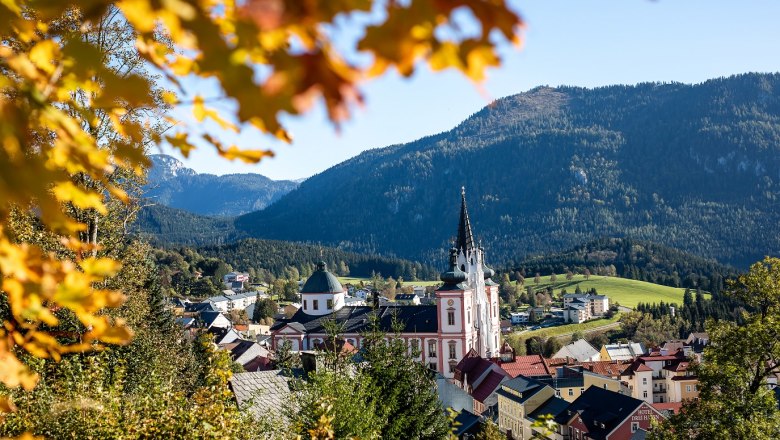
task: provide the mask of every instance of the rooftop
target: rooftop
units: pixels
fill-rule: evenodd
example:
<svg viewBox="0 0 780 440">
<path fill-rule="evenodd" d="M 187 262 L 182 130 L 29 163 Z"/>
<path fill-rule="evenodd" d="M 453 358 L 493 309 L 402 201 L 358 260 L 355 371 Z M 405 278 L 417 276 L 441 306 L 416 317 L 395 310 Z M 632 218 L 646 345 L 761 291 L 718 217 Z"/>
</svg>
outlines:
<svg viewBox="0 0 780 440">
<path fill-rule="evenodd" d="M 551 375 L 551 372 L 544 358 L 540 355 L 528 355 L 526 356 L 516 356 L 514 361 L 510 362 L 496 361 L 501 367 L 503 369 L 513 377 L 516 377 L 520 375 L 532 377 L 535 376 Z"/>
<path fill-rule="evenodd" d="M 239 373 L 234 374 L 230 381 L 230 385 L 240 409 L 247 409 L 256 416 L 262 416 L 272 413 L 279 414 L 290 393 L 289 386 L 289 378 L 283 375 L 279 369 L 266 371 Z"/>
<path fill-rule="evenodd" d="M 394 332 L 392 327 L 394 315 L 404 326 L 402 333 L 436 333 L 438 329 L 438 318 L 436 305 L 405 306 L 401 305 L 381 305 L 375 311 L 373 307 L 367 306 L 346 307 L 329 314 L 318 316 L 308 315 L 299 309 L 291 318 L 278 320 L 271 328 L 272 332 L 288 325 L 298 324 L 300 331 L 307 333 L 327 333 L 323 325 L 328 320 L 334 320 L 338 323 L 344 325 L 343 333 L 348 334 L 361 332 L 368 329 L 371 324 L 372 314 L 377 314 L 380 329 L 385 332 Z"/>
</svg>

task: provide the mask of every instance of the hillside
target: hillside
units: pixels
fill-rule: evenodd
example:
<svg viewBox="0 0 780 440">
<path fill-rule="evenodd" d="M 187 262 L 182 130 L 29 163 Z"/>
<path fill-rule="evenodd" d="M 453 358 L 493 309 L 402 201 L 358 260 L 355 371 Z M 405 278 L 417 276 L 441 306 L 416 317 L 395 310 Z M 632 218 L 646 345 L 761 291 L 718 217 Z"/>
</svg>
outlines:
<svg viewBox="0 0 780 440">
<path fill-rule="evenodd" d="M 633 308 L 640 303 L 675 303 L 682 306 L 685 289 L 660 285 L 647 282 L 616 277 L 597 276 L 593 275 L 587 279 L 582 275 L 575 275 L 572 280 L 566 280 L 564 274 L 556 274 L 557 280 L 553 285 L 549 276 L 542 277 L 538 285 L 531 279 L 526 279 L 525 286 L 529 286 L 536 290 L 543 290 L 549 287 L 553 287 L 553 291 L 557 294 L 565 289 L 569 293 L 574 293 L 578 286 L 584 292 L 595 288 L 599 294 L 608 295 L 611 303 L 618 302 L 621 306 Z"/>
<path fill-rule="evenodd" d="M 131 226 L 131 232 L 159 246 L 181 245 L 190 246 L 229 243 L 247 237 L 244 233 L 237 231 L 234 226 L 233 219 L 217 218 L 194 214 L 184 210 L 172 208 L 162 205 L 144 206 L 138 213 L 136 219 Z"/>
<path fill-rule="evenodd" d="M 599 273 L 600 268 L 614 266 L 616 274 L 620 277 L 650 282 L 675 287 L 701 288 L 708 291 L 720 292 L 724 286 L 724 280 L 738 275 L 737 269 L 666 246 L 648 242 L 623 238 L 602 238 L 575 247 L 565 251 L 529 258 L 511 266 L 510 272 L 523 274 L 527 278 L 531 278 L 537 273 L 548 275 L 552 273 L 564 273 L 568 270 L 582 274 L 586 268 L 593 274 Z"/>
<path fill-rule="evenodd" d="M 207 216 L 234 216 L 262 209 L 274 202 L 284 195 L 298 186 L 298 182 L 288 181 L 275 181 L 258 174 L 232 174 L 219 176 L 208 174 L 200 174 L 186 167 L 178 160 L 170 156 L 159 154 L 151 155 L 152 165 L 147 177 L 148 182 L 144 188 L 144 197 L 159 204 Z"/>
<path fill-rule="evenodd" d="M 588 89 L 573 87 L 543 87 L 495 101 L 450 131 L 402 145 L 367 151 L 308 180 L 265 210 L 241 216 L 236 221 L 237 229 L 256 237 L 329 243 L 347 249 L 386 253 L 442 265 L 456 227 L 460 187 L 466 187 L 473 228 L 488 253 L 489 262 L 496 265 L 520 260 L 524 256 L 564 249 L 604 236 L 628 237 L 660 243 L 743 268 L 766 254 L 780 253 L 780 235 L 773 233 L 780 219 L 780 74 L 747 74 L 696 84 L 656 83 Z"/>
</svg>

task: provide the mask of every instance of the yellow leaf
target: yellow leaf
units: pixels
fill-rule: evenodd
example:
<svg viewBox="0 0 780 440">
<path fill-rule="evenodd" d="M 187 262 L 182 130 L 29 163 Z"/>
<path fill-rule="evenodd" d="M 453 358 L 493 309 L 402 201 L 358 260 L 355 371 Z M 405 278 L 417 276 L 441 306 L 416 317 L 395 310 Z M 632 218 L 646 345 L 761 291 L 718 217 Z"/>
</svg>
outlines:
<svg viewBox="0 0 780 440">
<path fill-rule="evenodd" d="M 107 214 L 107 209 L 103 203 L 102 198 L 98 193 L 80 188 L 70 181 L 56 183 L 52 191 L 56 198 L 62 202 L 71 202 L 75 206 L 82 209 L 94 209 L 99 213 L 103 215 Z"/>
</svg>

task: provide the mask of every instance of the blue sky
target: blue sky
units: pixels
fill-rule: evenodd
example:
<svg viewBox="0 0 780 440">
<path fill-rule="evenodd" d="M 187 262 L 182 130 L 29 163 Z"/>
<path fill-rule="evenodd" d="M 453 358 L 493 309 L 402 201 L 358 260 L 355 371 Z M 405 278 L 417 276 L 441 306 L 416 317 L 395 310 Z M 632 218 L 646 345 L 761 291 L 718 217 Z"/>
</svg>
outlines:
<svg viewBox="0 0 780 440">
<path fill-rule="evenodd" d="M 241 146 L 274 149 L 276 156 L 257 165 L 247 165 L 225 161 L 206 148 L 195 151 L 184 164 L 202 173 L 222 174 L 254 172 L 278 179 L 291 179 L 311 176 L 369 149 L 407 142 L 449 129 L 496 98 L 523 92 L 540 85 L 572 85 L 590 87 L 613 84 L 632 84 L 649 81 L 673 81 L 696 83 L 710 78 L 746 72 L 780 72 L 780 3 L 775 0 L 754 1 L 686 0 L 526 0 L 512 2 L 526 21 L 525 43 L 521 50 L 506 48 L 504 66 L 491 71 L 481 90 L 455 72 L 433 73 L 423 66 L 412 78 L 404 79 L 393 73 L 362 86 L 367 102 L 337 133 L 328 121 L 322 108 L 318 107 L 301 118 L 286 120 L 294 139 L 292 145 L 282 144 L 253 132 L 240 135 Z"/>
</svg>

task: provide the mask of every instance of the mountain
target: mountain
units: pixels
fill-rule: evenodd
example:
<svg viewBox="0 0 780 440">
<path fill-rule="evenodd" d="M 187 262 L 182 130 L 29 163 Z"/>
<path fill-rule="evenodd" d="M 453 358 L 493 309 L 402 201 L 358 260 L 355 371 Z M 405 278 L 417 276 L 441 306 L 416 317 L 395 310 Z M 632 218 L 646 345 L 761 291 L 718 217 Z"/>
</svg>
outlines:
<svg viewBox="0 0 780 440">
<path fill-rule="evenodd" d="M 460 188 L 465 185 L 474 232 L 488 252 L 489 264 L 505 264 L 528 255 L 565 249 L 603 236 L 629 237 L 660 243 L 741 267 L 780 250 L 780 208 L 780 74 L 745 74 L 696 84 L 656 83 L 590 89 L 575 87 L 541 87 L 493 102 L 451 130 L 406 144 L 370 150 L 308 179 L 268 208 L 236 218 L 237 229 L 255 237 L 302 241 L 316 241 L 358 251 L 381 252 L 441 266 L 456 229 Z"/>
<path fill-rule="evenodd" d="M 202 216 L 183 210 L 160 205 L 152 205 L 141 208 L 131 226 L 131 232 L 138 235 L 152 243 L 159 246 L 180 245 L 190 246 L 211 245 L 236 242 L 235 241 L 247 237 L 245 233 L 236 230 L 232 219 Z"/>
<path fill-rule="evenodd" d="M 275 181 L 258 174 L 231 174 L 219 176 L 208 174 L 200 174 L 184 166 L 179 160 L 167 155 L 159 154 L 150 156 L 152 166 L 148 174 L 144 197 L 166 206 L 185 210 L 193 213 L 211 216 L 234 216 L 263 209 L 298 186 L 298 182 L 284 180 Z"/>
<path fill-rule="evenodd" d="M 559 252 L 529 258 L 508 269 L 514 279 L 519 273 L 529 279 L 537 273 L 543 275 L 560 274 L 570 270 L 576 273 L 583 273 L 587 269 L 594 274 L 599 273 L 601 268 L 614 265 L 616 276 L 675 287 L 695 288 L 699 287 L 706 291 L 718 293 L 723 289 L 725 279 L 735 278 L 740 273 L 736 268 L 718 263 L 713 260 L 702 258 L 683 251 L 654 243 L 626 238 L 602 238 Z"/>
</svg>

